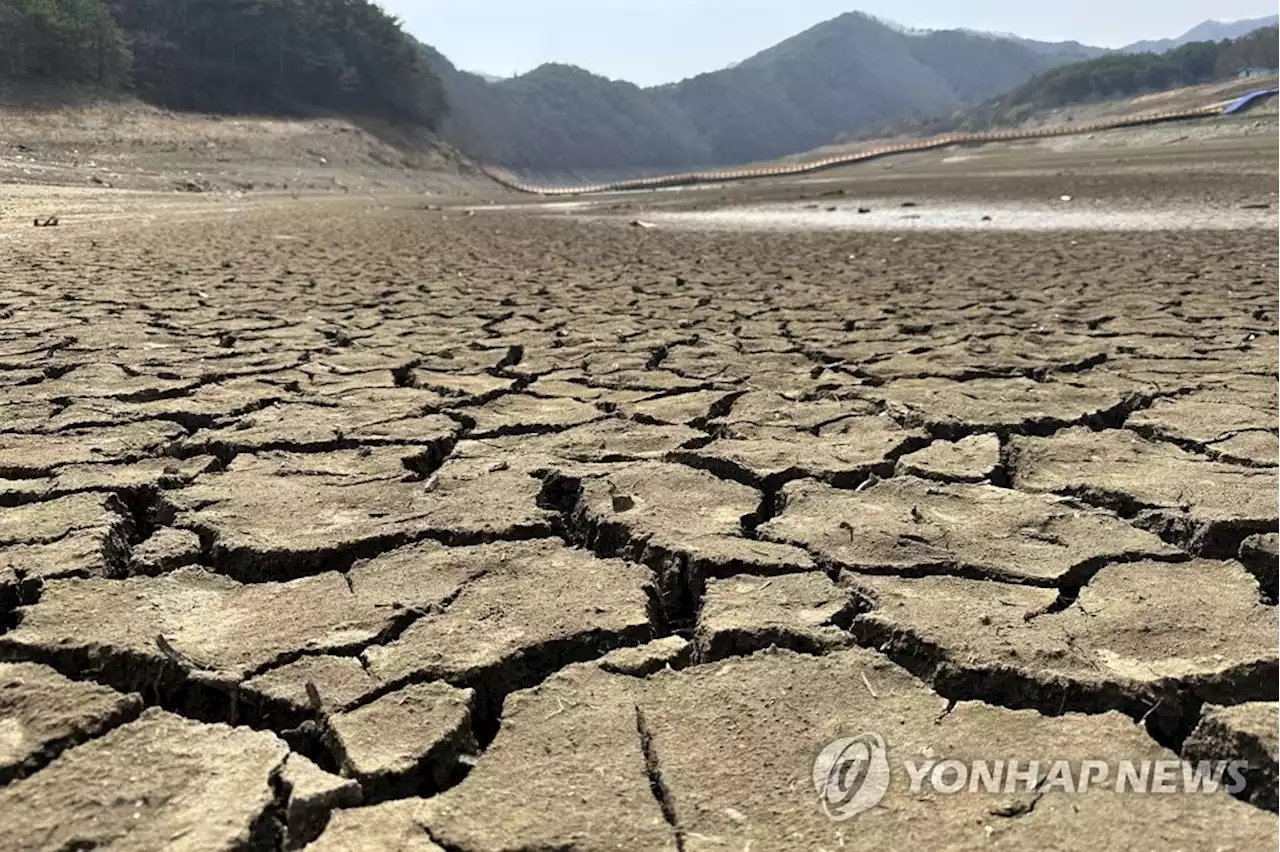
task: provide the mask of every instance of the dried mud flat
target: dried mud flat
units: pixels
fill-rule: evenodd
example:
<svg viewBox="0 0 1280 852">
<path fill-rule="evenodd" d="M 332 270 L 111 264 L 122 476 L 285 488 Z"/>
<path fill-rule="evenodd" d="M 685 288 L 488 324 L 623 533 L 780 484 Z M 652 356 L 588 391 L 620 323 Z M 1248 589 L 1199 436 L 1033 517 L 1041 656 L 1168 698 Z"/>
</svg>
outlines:
<svg viewBox="0 0 1280 852">
<path fill-rule="evenodd" d="M 510 210 L 472 214 L 404 205 L 247 203 L 233 210 L 157 220 L 86 216 L 55 229 L 9 230 L 0 250 L 0 847 L 7 849 L 677 850 L 1065 848 L 1088 836 L 1098 848 L 1262 849 L 1276 845 L 1277 252 L 1275 231 L 845 234 L 676 232 Z M 1089 791 L 910 792 L 899 774 L 881 804 L 845 823 L 824 815 L 810 766 L 830 740 L 877 733 L 899 760 L 1248 760 L 1248 787 L 1237 796 Z"/>
</svg>

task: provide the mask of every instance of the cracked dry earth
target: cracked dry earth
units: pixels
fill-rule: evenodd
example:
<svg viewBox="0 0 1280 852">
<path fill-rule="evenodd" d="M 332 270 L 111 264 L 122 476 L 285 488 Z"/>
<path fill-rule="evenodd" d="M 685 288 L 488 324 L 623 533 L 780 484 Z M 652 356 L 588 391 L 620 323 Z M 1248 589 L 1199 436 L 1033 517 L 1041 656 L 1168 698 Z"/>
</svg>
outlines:
<svg viewBox="0 0 1280 852">
<path fill-rule="evenodd" d="M 303 209 L 265 206 L 203 220 L 62 229 L 0 242 L 0 848 L 8 849 L 621 850 L 762 850 L 1061 848 L 1258 849 L 1276 846 L 1277 617 L 1276 240 L 1270 232 L 862 235 L 674 233 L 508 212 L 468 216 L 323 202 Z M 907 792 L 899 777 L 881 804 L 849 823 L 828 820 L 809 776 L 815 755 L 833 738 L 879 733 L 892 759 L 1247 759 L 1249 786 L 1239 794 Z"/>
</svg>

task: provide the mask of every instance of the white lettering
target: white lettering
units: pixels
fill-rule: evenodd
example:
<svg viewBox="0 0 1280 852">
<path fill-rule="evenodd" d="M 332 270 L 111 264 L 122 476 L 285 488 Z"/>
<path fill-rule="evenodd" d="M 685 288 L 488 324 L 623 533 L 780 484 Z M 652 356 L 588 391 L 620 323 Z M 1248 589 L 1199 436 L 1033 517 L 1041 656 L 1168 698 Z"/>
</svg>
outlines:
<svg viewBox="0 0 1280 852">
<path fill-rule="evenodd" d="M 1223 788 L 1225 792 L 1234 795 L 1244 790 L 1247 783 L 1245 778 L 1243 772 L 1249 768 L 1248 762 L 1243 760 L 1233 760 L 1228 762 L 1226 769 L 1226 773 L 1231 779 Z"/>
<path fill-rule="evenodd" d="M 1022 792 L 1031 792 L 1039 782 L 1039 761 L 1030 761 L 1025 770 L 1018 770 L 1018 760 L 1011 760 L 1008 765 L 1008 770 L 1005 778 L 1004 793 L 1014 793 L 1019 792 L 1017 784 L 1020 780 L 1023 784 Z"/>
<path fill-rule="evenodd" d="M 933 770 L 931 777 L 931 783 L 934 789 L 940 793 L 947 794 L 955 793 L 965 788 L 968 781 L 968 767 L 961 761 L 952 759 L 940 762 Z M 947 773 L 954 773 L 954 777 L 951 781 L 946 780 Z"/>
<path fill-rule="evenodd" d="M 1052 790 L 1056 787 L 1062 792 L 1073 792 L 1074 784 L 1070 763 L 1064 760 L 1054 761 L 1051 766 L 1041 789 L 1047 792 Z"/>
<path fill-rule="evenodd" d="M 1199 792 L 1203 786 L 1204 793 L 1212 793 L 1217 790 L 1226 767 L 1226 761 L 1199 761 L 1194 764 L 1187 762 L 1182 763 L 1182 773 L 1183 791 L 1189 793 Z"/>
<path fill-rule="evenodd" d="M 975 764 L 970 776 L 969 792 L 977 792 L 980 786 L 986 793 L 999 793 L 1004 773 L 1004 761 L 997 760 L 993 762 L 987 761 L 980 761 Z"/>
<path fill-rule="evenodd" d="M 1087 792 L 1090 786 L 1096 783 L 1105 783 L 1110 773 L 1110 767 L 1107 762 L 1096 760 L 1084 760 L 1081 765 L 1081 773 L 1076 792 L 1081 793 Z"/>
<path fill-rule="evenodd" d="M 1177 782 L 1181 761 L 1173 760 L 1155 761 L 1150 793 L 1170 793 L 1177 792 Z"/>
<path fill-rule="evenodd" d="M 1137 792 L 1147 792 L 1151 765 L 1151 761 L 1142 761 L 1136 765 L 1131 761 L 1122 761 L 1120 766 L 1116 784 L 1116 792 L 1125 792 L 1127 788 Z"/>
<path fill-rule="evenodd" d="M 920 793 L 924 779 L 935 764 L 935 760 L 927 760 L 920 764 L 910 760 L 904 760 L 903 764 L 908 774 L 910 785 L 909 789 L 911 793 Z"/>
</svg>

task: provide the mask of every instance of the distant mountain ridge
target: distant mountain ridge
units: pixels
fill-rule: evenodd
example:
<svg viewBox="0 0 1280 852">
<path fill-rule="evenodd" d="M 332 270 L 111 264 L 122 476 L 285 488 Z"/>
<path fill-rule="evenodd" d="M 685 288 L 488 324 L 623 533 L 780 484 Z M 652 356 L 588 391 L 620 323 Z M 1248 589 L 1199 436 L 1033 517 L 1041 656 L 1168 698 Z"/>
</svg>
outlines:
<svg viewBox="0 0 1280 852">
<path fill-rule="evenodd" d="M 847 13 L 809 29 L 728 68 L 699 75 L 674 84 L 648 88 L 608 79 L 569 65 L 547 64 L 519 76 L 494 82 L 458 69 L 436 50 L 425 48 L 429 67 L 441 78 L 452 110 L 442 129 L 448 141 L 484 162 L 533 171 L 648 169 L 739 163 L 767 159 L 826 144 L 839 135 L 880 123 L 953 111 L 1000 93 L 1051 67 L 1077 58 L 1077 47 L 1030 43 L 958 31 L 904 32 L 862 13 Z"/>
<path fill-rule="evenodd" d="M 1236 39 L 1258 29 L 1280 24 L 1280 14 L 1265 17 L 1225 22 L 1214 20 L 1204 21 L 1177 37 L 1164 39 L 1139 41 L 1120 49 L 1123 53 L 1163 53 L 1187 43 L 1199 41 L 1220 41 L 1226 39 Z"/>
<path fill-rule="evenodd" d="M 963 29 L 960 31 L 987 38 L 1007 40 L 1021 44 L 1042 55 L 1072 62 L 1096 58 L 1107 53 L 1109 49 L 1082 44 L 1076 41 L 1050 42 L 1039 40 L 1024 38 L 1011 33 L 997 33 L 974 30 Z"/>
<path fill-rule="evenodd" d="M 666 85 L 646 88 L 605 78 L 573 66 L 551 63 L 514 77 L 496 80 L 459 70 L 437 50 L 423 46 L 429 68 L 441 79 L 451 109 L 441 128 L 445 139 L 482 162 L 530 172 L 642 172 L 767 160 L 828 144 L 841 136 L 923 118 L 949 115 L 985 102 L 1059 66 L 1119 53 L 1074 42 L 1049 42 L 968 30 L 915 31 L 861 13 L 850 12 L 819 24 L 731 66 Z M 1249 31 L 1273 18 L 1231 23 L 1205 22 L 1176 39 L 1139 43 L 1124 50 L 1161 50 L 1207 33 Z"/>
</svg>

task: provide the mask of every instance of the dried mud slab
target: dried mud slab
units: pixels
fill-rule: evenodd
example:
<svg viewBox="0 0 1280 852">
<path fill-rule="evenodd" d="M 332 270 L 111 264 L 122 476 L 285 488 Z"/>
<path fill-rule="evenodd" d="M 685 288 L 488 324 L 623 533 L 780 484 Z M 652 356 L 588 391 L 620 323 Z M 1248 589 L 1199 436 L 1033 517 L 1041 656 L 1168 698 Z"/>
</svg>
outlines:
<svg viewBox="0 0 1280 852">
<path fill-rule="evenodd" d="M 142 711 L 142 703 L 138 695 L 125 695 L 95 684 L 73 681 L 44 666 L 27 663 L 0 663 L 0 785 L 30 775 L 68 748 L 135 718 Z"/>
<path fill-rule="evenodd" d="M 458 424 L 446 416 L 435 414 L 422 414 L 423 402 L 411 398 L 407 400 L 379 400 L 370 405 L 339 404 L 326 406 L 297 404 L 277 405 L 244 415 L 228 426 L 201 430 L 183 443 L 183 452 L 229 456 L 243 452 L 260 452 L 268 450 L 321 451 L 347 447 L 407 444 L 420 444 L 435 447 L 442 456 L 459 429 Z"/>
<path fill-rule="evenodd" d="M 65 432 L 50 435 L 22 434 L 0 434 L 0 479 L 24 479 L 47 475 L 61 467 L 74 464 L 130 462 L 165 454 L 186 432 L 175 423 L 147 422 L 142 423 Z"/>
<path fill-rule="evenodd" d="M 480 437 L 557 431 L 603 418 L 607 415 L 593 405 L 566 398 L 540 397 L 524 394 L 512 394 L 501 397 L 481 407 L 465 409 L 465 415 L 475 423 L 472 437 Z"/>
<path fill-rule="evenodd" d="M 1172 538 L 1198 554 L 1218 558 L 1235 556 L 1244 537 L 1274 531 L 1280 517 L 1274 496 L 1279 481 L 1275 470 L 1257 470 L 1213 461 L 1170 444 L 1151 441 L 1126 430 L 1092 431 L 1080 428 L 1062 431 L 1049 438 L 1015 438 L 1010 442 L 1009 462 L 1012 485 L 1019 489 L 1069 494 L 1137 516 L 1141 525 Z"/>
<path fill-rule="evenodd" d="M 1280 465 L 1280 442 L 1274 432 L 1262 430 L 1249 430 L 1232 435 L 1205 447 L 1205 452 L 1210 458 L 1230 463 L 1261 468 L 1273 468 Z"/>
<path fill-rule="evenodd" d="M 428 535 L 451 544 L 462 545 L 509 539 L 517 540 L 544 537 L 551 535 L 556 518 L 553 512 L 538 505 L 543 484 L 533 473 L 509 464 L 459 458 L 448 460 L 423 486 L 436 499 L 425 519 L 433 525 Z"/>
<path fill-rule="evenodd" d="M 554 341 L 550 344 L 559 356 L 544 372 L 541 366 L 528 360 L 530 356 L 537 361 L 544 353 L 527 351 L 519 367 L 508 368 L 506 372 L 521 376 L 522 381 L 529 382 L 525 390 L 535 397 L 560 398 L 593 404 L 602 412 L 629 404 L 661 397 L 662 392 L 645 389 L 617 389 L 595 383 L 585 373 L 582 360 L 593 356 L 595 350 L 589 347 L 580 350 L 569 346 L 557 345 L 559 341 Z"/>
<path fill-rule="evenodd" d="M 1043 585 L 1078 585 L 1106 562 L 1145 558 L 1179 558 L 1181 553 L 1151 534 L 1134 528 L 1109 513 L 1080 507 L 1050 495 L 1036 495 L 988 485 L 946 484 L 903 475 L 854 492 L 811 482 L 792 483 L 783 490 L 783 512 L 759 528 L 762 538 L 804 546 L 825 564 L 860 572 L 914 576 L 946 574 Z"/>
<path fill-rule="evenodd" d="M 124 505 L 114 494 L 79 494 L 47 501 L 0 509 L 0 569 L 22 578 L 49 579 L 68 576 L 119 576 L 125 573 L 125 566 L 136 531 L 134 522 Z"/>
<path fill-rule="evenodd" d="M 824 574 L 813 572 L 764 578 L 745 576 L 708 580 L 698 613 L 694 637 L 699 661 L 706 661 L 746 655 L 771 646 L 784 647 L 807 653 L 820 653 L 851 644 L 852 639 L 844 629 L 853 618 L 854 606 L 849 592 L 838 587 Z"/>
<path fill-rule="evenodd" d="M 20 611 L 20 626 L 0 636 L 0 655 L 39 660 L 66 672 L 91 673 L 122 689 L 141 690 L 164 680 L 197 681 L 227 689 L 246 676 L 306 654 L 359 649 L 403 621 L 406 613 L 391 608 L 382 600 L 353 590 L 340 574 L 328 573 L 284 583 L 244 584 L 198 568 L 184 568 L 159 577 L 138 577 L 122 580 L 76 579 L 48 582 L 38 602 Z"/>
<path fill-rule="evenodd" d="M 443 787 L 458 774 L 460 757 L 474 753 L 477 748 L 471 732 L 472 690 L 458 689 L 442 683 L 424 683 L 410 686 L 386 695 L 356 709 L 327 716 L 324 725 L 324 736 L 344 775 L 359 782 L 365 800 L 373 802 Z"/>
<path fill-rule="evenodd" d="M 196 564 L 202 556 L 202 544 L 198 536 L 191 531 L 172 528 L 161 528 L 146 540 L 132 548 L 127 568 L 130 575 L 156 575 L 174 570 L 178 568 Z"/>
<path fill-rule="evenodd" d="M 627 397 L 634 398 L 638 394 L 651 396 L 661 393 L 690 392 L 705 389 L 708 383 L 702 379 L 688 378 L 667 370 L 649 368 L 646 363 L 639 369 L 616 369 L 613 357 L 605 356 L 609 359 L 605 367 L 593 370 L 591 363 L 585 364 L 591 385 L 624 393 Z M 730 376 L 721 375 L 721 379 L 732 380 Z"/>
<path fill-rule="evenodd" d="M 65 752 L 40 773 L 0 789 L 0 831 L 11 848 L 35 850 L 110 847 L 125 850 L 168 848 L 231 850 L 271 844 L 277 832 L 270 814 L 278 797 L 271 783 L 289 754 L 286 744 L 271 733 L 198 723 L 155 709 L 101 737 Z"/>
<path fill-rule="evenodd" d="M 1104 374 L 1094 377 L 1087 374 L 1081 377 L 1069 376 L 1043 381 L 1021 378 L 996 379 L 976 378 L 960 381 L 937 378 L 905 379 L 891 382 L 875 390 L 874 395 L 904 423 L 925 428 L 933 435 L 953 439 L 980 432 L 1043 434 L 1074 424 L 1109 425 L 1140 400 L 1140 392 L 1149 389 L 1129 380 Z"/>
<path fill-rule="evenodd" d="M 1052 371 L 1075 372 L 1103 362 L 1107 357 L 1107 348 L 1084 335 L 1027 332 L 951 341 L 942 339 L 935 346 L 911 347 L 914 351 L 885 352 L 885 344 L 879 341 L 854 348 L 839 348 L 828 351 L 855 364 L 855 372 L 881 380 L 924 378 L 940 378 L 958 381 L 971 379 L 1037 377 Z"/>
<path fill-rule="evenodd" d="M 709 425 L 722 437 L 739 439 L 758 437 L 792 437 L 798 433 L 816 434 L 824 428 L 853 417 L 868 417 L 880 414 L 880 408 L 872 402 L 861 399 L 800 399 L 772 391 L 752 390 L 733 400 L 731 409 L 712 420 Z"/>
<path fill-rule="evenodd" d="M 314 842 L 305 847 L 308 852 L 400 852 L 447 852 L 432 841 L 426 829 L 416 818 L 424 803 L 419 799 L 402 799 L 368 807 L 340 810 L 333 813 L 323 834 Z"/>
<path fill-rule="evenodd" d="M 284 816 L 289 848 L 296 848 L 319 836 L 326 826 L 332 811 L 339 808 L 352 808 L 362 804 L 362 793 L 358 783 L 326 772 L 304 756 L 291 752 L 278 774 L 278 783 L 287 799 Z"/>
<path fill-rule="evenodd" d="M 123 463 L 72 464 L 60 467 L 39 478 L 15 480 L 0 480 L 0 504 L 20 505 L 89 492 L 111 492 L 134 505 L 148 503 L 157 491 L 185 487 L 201 474 L 213 469 L 218 463 L 213 456 L 196 456 L 184 459 L 162 457 Z"/>
<path fill-rule="evenodd" d="M 1266 698 L 1274 695 L 1278 630 L 1275 607 L 1260 604 L 1257 583 L 1238 563 L 1197 560 L 1174 563 L 1144 561 L 1103 566 L 1073 600 L 1066 604 L 1046 589 L 955 577 L 902 578 L 844 574 L 840 581 L 861 595 L 870 610 L 854 618 L 850 630 L 861 643 L 876 647 L 933 680 L 945 695 L 981 698 L 1005 705 L 1036 707 L 1047 713 L 1066 708 L 1094 712 L 1115 708 L 1146 719 L 1158 730 L 1171 733 L 1186 723 L 1197 702 Z"/>
<path fill-rule="evenodd" d="M 666 668 L 683 668 L 693 660 L 694 644 L 679 635 L 672 635 L 635 647 L 620 648 L 610 652 L 599 658 L 596 663 L 603 671 L 636 677 L 644 677 Z"/>
<path fill-rule="evenodd" d="M 615 560 L 603 560 L 550 540 L 448 548 L 430 542 L 407 547 L 358 564 L 346 577 L 354 595 L 385 613 L 388 626 L 379 640 L 351 645 L 349 656 L 311 652 L 250 678 L 241 689 L 255 704 L 283 719 L 306 718 L 316 709 L 332 713 L 356 707 L 402 683 L 438 679 L 475 686 L 483 692 L 481 703 L 485 712 L 508 691 L 574 659 L 594 657 L 614 646 L 640 643 L 651 635 L 649 570 Z"/>
<path fill-rule="evenodd" d="M 927 479 L 952 482 L 979 483 L 993 480 L 1000 468 L 1000 442 L 997 436 L 988 434 L 971 435 L 956 441 L 939 440 L 922 449 L 904 456 L 898 460 L 895 472 L 900 475 L 909 475 Z"/>
<path fill-rule="evenodd" d="M 1264 535 L 1251 536 L 1242 542 L 1238 556 L 1240 561 L 1257 579 L 1264 594 L 1273 604 L 1277 599 L 1280 582 L 1280 537 L 1275 533 Z"/>
<path fill-rule="evenodd" d="M 357 704 L 379 689 L 381 682 L 366 670 L 358 657 L 323 654 L 310 654 L 268 670 L 243 682 L 239 692 L 244 699 L 261 707 L 265 715 L 296 724 L 296 720 L 307 719 L 317 714 L 336 712 Z M 430 607 L 430 603 L 422 602 L 419 606 Z"/>
<path fill-rule="evenodd" d="M 646 568 L 614 559 L 602 559 L 551 540 L 522 543 L 504 543 L 463 548 L 414 547 L 363 563 L 351 572 L 351 583 L 358 593 L 410 604 L 439 588 L 439 576 L 456 578 L 444 603 L 422 614 L 390 642 L 369 647 L 361 656 L 370 675 L 387 684 L 436 679 L 476 687 L 485 708 L 508 690 L 527 686 L 567 663 L 595 657 L 617 646 L 639 644 L 653 637 L 651 572 Z"/>
<path fill-rule="evenodd" d="M 225 472 L 203 476 L 197 483 L 168 497 L 176 511 L 175 525 L 197 531 L 209 544 L 211 567 L 245 581 L 287 579 L 332 568 L 342 570 L 355 559 L 427 537 L 465 542 L 495 538 L 524 538 L 548 534 L 551 514 L 535 505 L 541 484 L 526 474 L 459 462 L 443 467 L 433 480 L 414 473 L 418 458 L 393 449 L 363 450 L 310 454 L 271 453 L 237 457 Z"/>
<path fill-rule="evenodd" d="M 673 394 L 619 405 L 618 410 L 623 416 L 641 422 L 674 425 L 689 425 L 705 423 L 737 400 L 741 393 L 718 390 L 708 390 Z"/>
<path fill-rule="evenodd" d="M 1152 439 L 1171 441 L 1193 451 L 1222 454 L 1229 454 L 1233 443 L 1247 434 L 1257 440 L 1258 449 L 1270 446 L 1270 452 L 1257 455 L 1241 454 L 1241 461 L 1251 461 L 1260 466 L 1276 465 L 1275 413 L 1277 405 L 1275 389 L 1273 385 L 1268 392 L 1248 395 L 1221 390 L 1203 391 L 1173 398 L 1156 400 L 1148 409 L 1135 413 L 1126 422 L 1126 427 Z"/>
<path fill-rule="evenodd" d="M 637 679 L 607 674 L 592 666 L 573 666 L 532 689 L 509 696 L 503 707 L 502 725 L 497 736 L 462 783 L 427 802 L 416 817 L 441 846 L 475 851 L 575 847 L 607 850 L 676 850 L 675 836 L 654 793 L 643 736 L 638 726 Z M 481 816 L 501 803 L 502 819 Z"/>
<path fill-rule="evenodd" d="M 534 472 L 555 469 L 569 463 L 602 464 L 648 460 L 661 461 L 670 453 L 693 444 L 702 444 L 709 440 L 706 434 L 685 426 L 641 424 L 616 418 L 610 418 L 552 433 L 501 437 L 459 442 L 454 455 L 462 459 L 483 459 L 492 465 Z"/>
<path fill-rule="evenodd" d="M 745 574 L 779 574 L 814 569 L 813 559 L 797 547 L 749 538 L 747 532 L 761 512 L 763 495 L 751 487 L 717 478 L 710 473 L 676 464 L 653 462 L 622 466 L 606 474 L 553 482 L 553 489 L 566 492 L 570 531 L 601 555 L 625 557 L 654 568 L 664 616 L 670 619 L 683 619 L 687 600 L 697 595 L 707 577 Z"/>
<path fill-rule="evenodd" d="M 1067 760 L 1076 770 L 1101 749 L 1112 759 L 1159 760 L 1173 757 L 1120 714 L 1047 716 L 964 701 L 951 708 L 919 681 L 873 652 L 857 649 L 816 657 L 777 651 L 676 672 L 662 672 L 644 680 L 611 676 L 589 666 L 574 667 L 509 700 L 498 737 L 465 780 L 448 792 L 407 809 L 407 819 L 445 847 L 482 850 L 567 847 L 611 849 L 838 848 L 853 827 L 826 817 L 810 778 L 814 757 L 825 744 L 841 736 L 877 736 L 886 744 L 892 782 L 882 803 L 857 817 L 858 846 L 1028 845 L 1051 847 L 1071 842 L 1082 824 L 1139 846 L 1154 834 L 1175 845 L 1196 845 L 1205 839 L 1242 848 L 1274 838 L 1274 819 L 1226 796 L 1158 796 L 1119 794 L 1102 785 L 1083 796 L 983 791 L 950 796 L 910 794 L 899 760 Z M 505 812 L 501 822 L 480 816 L 501 801 Z M 530 776 L 545 780 L 536 785 L 521 783 Z"/>
<path fill-rule="evenodd" d="M 738 481 L 760 489 L 775 490 L 791 480 L 812 478 L 847 487 L 859 484 L 871 471 L 891 469 L 891 462 L 897 455 L 917 448 L 925 442 L 924 432 L 902 428 L 885 416 L 844 418 L 817 434 L 797 432 L 784 437 L 766 436 L 742 439 L 722 439 L 696 450 L 677 453 L 673 456 L 683 463 L 708 470 L 723 478 Z"/>
<path fill-rule="evenodd" d="M 54 378 L 43 381 L 29 391 L 27 395 L 29 399 L 61 400 L 94 398 L 119 400 L 131 402 L 144 402 L 181 395 L 197 386 L 199 381 L 146 374 L 111 363 L 92 363 L 77 366 Z"/>
<path fill-rule="evenodd" d="M 1252 702 L 1227 707 L 1209 704 L 1203 707 L 1199 723 L 1183 745 L 1182 756 L 1191 761 L 1205 761 L 1242 760 L 1248 762 L 1244 774 L 1247 784 L 1240 797 L 1258 806 L 1273 811 L 1277 810 L 1277 784 L 1280 773 L 1280 737 L 1277 733 L 1280 705 L 1274 701 Z"/>
<path fill-rule="evenodd" d="M 249 413 L 286 400 L 294 395 L 280 381 L 274 382 L 254 376 L 245 376 L 221 381 L 205 383 L 186 391 L 181 396 L 171 396 L 149 401 L 131 401 L 124 403 L 114 400 L 86 399 L 78 398 L 46 423 L 58 430 L 141 420 L 170 420 L 190 430 L 211 426 L 217 421 Z"/>
<path fill-rule="evenodd" d="M 518 383 L 515 379 L 486 373 L 464 374 L 426 370 L 414 369 L 408 372 L 413 386 L 431 391 L 458 404 L 483 404 L 514 389 Z"/>
</svg>

